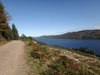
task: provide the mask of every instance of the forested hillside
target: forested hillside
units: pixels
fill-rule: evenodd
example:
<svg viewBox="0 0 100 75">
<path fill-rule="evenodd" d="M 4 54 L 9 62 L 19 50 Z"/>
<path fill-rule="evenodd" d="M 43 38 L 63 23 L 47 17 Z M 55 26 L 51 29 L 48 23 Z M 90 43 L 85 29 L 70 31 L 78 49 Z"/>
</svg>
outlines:
<svg viewBox="0 0 100 75">
<path fill-rule="evenodd" d="M 4 6 L 3 3 L 0 2 L 0 41 L 10 40 L 14 39 L 18 39 L 19 35 L 18 37 L 18 32 L 14 24 L 12 26 L 12 30 L 9 25 L 9 20 L 11 20 L 11 17 L 7 11 L 6 11 Z"/>
<path fill-rule="evenodd" d="M 74 32 L 66 33 L 61 35 L 57 35 L 47 36 L 43 36 L 41 37 L 48 38 L 66 38 L 70 39 L 68 38 L 75 39 L 100 39 L 100 30 L 84 30 L 82 31 Z"/>
</svg>

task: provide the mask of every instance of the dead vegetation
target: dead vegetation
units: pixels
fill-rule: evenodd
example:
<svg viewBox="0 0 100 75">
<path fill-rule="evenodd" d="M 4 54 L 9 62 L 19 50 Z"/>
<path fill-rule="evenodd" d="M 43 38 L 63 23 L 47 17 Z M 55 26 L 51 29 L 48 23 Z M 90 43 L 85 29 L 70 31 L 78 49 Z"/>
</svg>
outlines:
<svg viewBox="0 0 100 75">
<path fill-rule="evenodd" d="M 85 56 L 75 53 L 62 49 L 51 47 L 47 45 L 43 45 L 38 43 L 39 42 L 37 42 L 32 41 L 28 43 L 28 47 L 31 47 L 31 50 L 29 51 L 29 55 L 32 60 L 30 61 L 31 67 L 35 67 L 35 68 L 33 68 L 32 68 L 30 73 L 29 73 L 30 75 L 34 74 L 39 75 L 99 75 L 99 73 L 100 67 L 95 66 L 100 64 L 100 62 L 97 58 L 93 59 L 95 58 Z M 32 72 L 34 71 L 34 70 L 35 69 L 36 72 L 39 72 L 37 73 Z M 39 68 L 36 69 L 36 66 L 37 67 Z M 95 64 L 97 65 L 92 65 Z M 95 60 L 97 61 L 94 61 Z M 34 64 L 36 65 L 33 65 Z"/>
</svg>

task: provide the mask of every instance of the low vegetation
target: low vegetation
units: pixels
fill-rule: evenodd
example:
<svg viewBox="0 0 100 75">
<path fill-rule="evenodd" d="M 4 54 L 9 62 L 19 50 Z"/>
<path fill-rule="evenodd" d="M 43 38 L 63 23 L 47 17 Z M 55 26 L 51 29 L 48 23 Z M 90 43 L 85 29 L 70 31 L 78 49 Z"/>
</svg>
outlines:
<svg viewBox="0 0 100 75">
<path fill-rule="evenodd" d="M 62 49 L 68 50 L 72 52 L 80 54 L 85 56 L 92 57 L 96 56 L 97 57 L 100 59 L 100 54 L 96 53 L 95 51 L 90 49 L 86 47 L 74 48 L 66 48 L 61 46 L 55 45 L 53 45 L 48 47 L 52 47 Z"/>
<path fill-rule="evenodd" d="M 7 42 L 4 37 L 3 38 L 0 34 L 0 46 L 6 43 Z"/>
<path fill-rule="evenodd" d="M 93 55 L 97 53 L 95 51 L 90 49 L 86 47 L 81 47 L 79 48 L 72 48 L 75 50 L 80 51 L 85 53 L 92 54 Z"/>
<path fill-rule="evenodd" d="M 27 56 L 28 62 L 29 66 L 30 64 L 31 72 L 30 70 L 29 75 L 96 75 L 96 74 L 98 75 L 99 73 L 99 71 L 100 67 L 95 66 L 98 65 L 100 65 L 100 62 L 96 63 L 98 62 L 92 62 L 84 63 L 84 60 L 83 60 L 80 62 L 74 61 L 76 60 L 71 59 L 68 57 L 62 54 L 61 53 L 61 52 L 57 50 L 50 50 L 52 49 L 48 48 L 52 46 L 49 46 L 41 42 L 39 42 L 35 40 L 33 40 L 28 37 L 27 39 L 26 37 L 26 41 L 24 38 L 24 42 L 25 41 L 27 45 L 26 46 L 26 50 L 28 57 Z M 81 58 L 77 56 L 77 57 L 74 58 L 80 59 Z M 56 47 L 51 47 L 54 49 L 54 48 L 58 48 Z M 59 49 L 61 49 L 60 47 Z"/>
<path fill-rule="evenodd" d="M 100 54 L 98 54 L 93 50 L 90 49 L 86 47 L 81 47 L 79 48 L 73 48 L 73 50 L 82 52 L 88 54 L 90 54 L 94 56 L 95 55 L 98 57 L 100 57 Z"/>
</svg>

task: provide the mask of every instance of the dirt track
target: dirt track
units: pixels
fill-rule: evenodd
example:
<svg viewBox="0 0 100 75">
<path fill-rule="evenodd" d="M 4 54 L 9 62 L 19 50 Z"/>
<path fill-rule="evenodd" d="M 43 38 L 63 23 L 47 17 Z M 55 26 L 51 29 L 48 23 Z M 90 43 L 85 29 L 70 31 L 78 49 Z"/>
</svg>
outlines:
<svg viewBox="0 0 100 75">
<path fill-rule="evenodd" d="M 24 71 L 26 71 L 26 67 L 24 55 L 25 55 L 24 50 L 24 43 L 21 41 L 13 41 L 11 42 L 6 44 L 0 47 L 0 75 L 26 75 L 28 74 Z"/>
</svg>

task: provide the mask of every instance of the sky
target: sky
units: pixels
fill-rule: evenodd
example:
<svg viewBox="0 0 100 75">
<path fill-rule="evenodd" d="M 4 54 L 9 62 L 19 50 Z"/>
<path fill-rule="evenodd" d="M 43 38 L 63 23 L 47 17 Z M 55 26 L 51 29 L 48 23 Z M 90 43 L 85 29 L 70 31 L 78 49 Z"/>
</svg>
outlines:
<svg viewBox="0 0 100 75">
<path fill-rule="evenodd" d="M 100 0 L 1 0 L 5 7 L 5 11 L 6 9 L 12 17 L 12 20 L 8 22 L 10 26 L 14 23 L 16 26 L 19 32 L 19 35 L 26 34 L 24 35 L 31 36 L 35 36 L 50 35 L 54 35 L 63 34 L 63 33 L 75 31 L 89 29 L 100 29 Z"/>
</svg>

